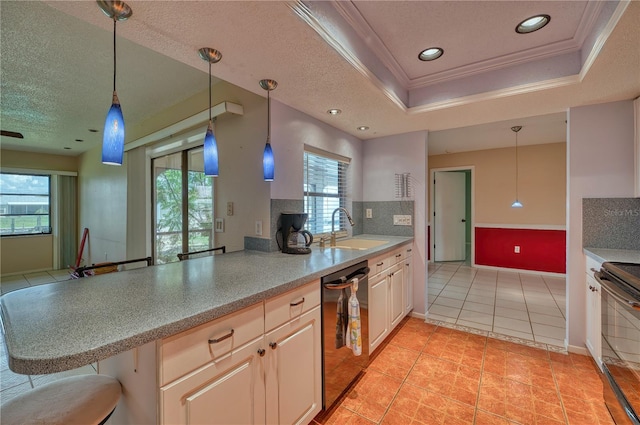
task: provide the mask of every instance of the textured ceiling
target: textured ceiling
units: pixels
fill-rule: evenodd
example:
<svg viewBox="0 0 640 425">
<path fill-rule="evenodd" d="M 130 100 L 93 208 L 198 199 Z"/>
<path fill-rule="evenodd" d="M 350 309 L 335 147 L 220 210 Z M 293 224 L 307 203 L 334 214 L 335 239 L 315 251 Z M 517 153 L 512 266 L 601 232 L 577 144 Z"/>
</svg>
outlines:
<svg viewBox="0 0 640 425">
<path fill-rule="evenodd" d="M 530 137 L 550 141 L 565 137 L 561 118 L 568 107 L 632 98 L 640 95 L 640 3 L 566 1 L 542 2 L 342 2 L 130 1 L 134 16 L 118 25 L 118 92 L 128 126 L 140 122 L 206 89 L 207 67 L 197 55 L 197 49 L 207 45 L 223 52 L 223 60 L 214 66 L 214 75 L 264 97 L 257 81 L 264 78 L 274 78 L 280 83 L 272 98 L 363 139 L 421 130 L 433 131 L 433 153 L 441 142 L 448 151 L 472 150 L 513 144 L 509 123 L 530 119 Z M 111 94 L 112 24 L 93 2 L 1 1 L 2 130 L 23 132 L 24 141 L 2 137 L 3 148 L 76 155 L 99 144 L 101 134 L 88 132 L 89 127 L 101 130 Z M 513 32 L 515 24 L 535 13 L 549 13 L 553 19 L 547 28 L 523 37 Z M 423 63 L 417 60 L 418 49 L 439 44 L 446 50 L 441 62 Z M 465 131 L 465 143 L 446 142 L 450 137 Z M 595 45 L 592 63 L 580 47 Z M 344 113 L 329 117 L 327 109 L 336 107 Z M 359 125 L 370 126 L 369 132 L 357 132 Z M 482 131 L 496 136 L 480 137 Z"/>
</svg>

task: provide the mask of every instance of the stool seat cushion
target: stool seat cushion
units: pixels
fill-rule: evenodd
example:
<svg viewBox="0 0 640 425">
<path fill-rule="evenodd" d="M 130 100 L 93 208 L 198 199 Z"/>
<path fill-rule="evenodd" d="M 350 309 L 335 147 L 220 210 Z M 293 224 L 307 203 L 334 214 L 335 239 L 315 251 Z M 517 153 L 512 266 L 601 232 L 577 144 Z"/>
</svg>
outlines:
<svg viewBox="0 0 640 425">
<path fill-rule="evenodd" d="M 28 425 L 26 424 L 52 425 L 56 424 L 79 425 L 99 424 L 112 412 L 119 400 L 121 393 L 121 386 L 118 380 L 112 377 L 103 375 L 79 375 L 58 380 L 33 389 L 8 401 L 2 405 L 0 413 L 3 425 L 15 424 Z"/>
</svg>

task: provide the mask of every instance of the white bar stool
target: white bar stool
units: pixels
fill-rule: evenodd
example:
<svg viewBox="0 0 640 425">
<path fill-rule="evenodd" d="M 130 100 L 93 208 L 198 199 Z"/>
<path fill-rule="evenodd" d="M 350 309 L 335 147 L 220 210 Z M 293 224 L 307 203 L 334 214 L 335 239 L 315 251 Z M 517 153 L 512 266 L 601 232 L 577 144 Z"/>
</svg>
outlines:
<svg viewBox="0 0 640 425">
<path fill-rule="evenodd" d="M 0 413 L 3 425 L 64 425 L 95 425 L 104 424 L 115 409 L 121 395 L 122 389 L 119 381 L 113 377 L 102 375 L 79 375 L 58 380 L 33 389 L 8 401 L 1 406 Z"/>
</svg>

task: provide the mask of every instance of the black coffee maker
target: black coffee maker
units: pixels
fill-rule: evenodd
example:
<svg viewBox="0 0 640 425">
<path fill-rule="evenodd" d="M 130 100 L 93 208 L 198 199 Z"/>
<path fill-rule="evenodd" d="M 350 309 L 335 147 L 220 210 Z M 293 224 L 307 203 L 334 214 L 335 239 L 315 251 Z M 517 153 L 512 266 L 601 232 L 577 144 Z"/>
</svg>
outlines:
<svg viewBox="0 0 640 425">
<path fill-rule="evenodd" d="M 278 241 L 283 253 L 292 254 L 308 254 L 312 252 L 309 247 L 313 241 L 313 236 L 308 230 L 301 230 L 309 215 L 305 213 L 283 212 L 280 216 L 278 232 L 280 239 Z"/>
</svg>

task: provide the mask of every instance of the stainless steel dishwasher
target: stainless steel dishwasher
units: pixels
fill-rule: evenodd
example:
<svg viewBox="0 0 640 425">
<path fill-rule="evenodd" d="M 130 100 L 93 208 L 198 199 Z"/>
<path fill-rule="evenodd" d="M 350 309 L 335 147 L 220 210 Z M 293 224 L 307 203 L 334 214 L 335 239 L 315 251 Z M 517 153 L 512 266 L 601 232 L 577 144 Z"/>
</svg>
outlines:
<svg viewBox="0 0 640 425">
<path fill-rule="evenodd" d="M 347 390 L 369 363 L 368 310 L 368 276 L 369 270 L 367 260 L 326 276 L 321 279 L 322 289 L 322 314 L 323 354 L 322 370 L 323 374 L 323 410 L 329 409 L 345 390 Z M 362 355 L 356 356 L 349 347 L 342 345 L 337 329 L 340 296 L 350 295 L 351 281 L 357 277 L 359 281 L 356 294 L 360 307 L 362 343 Z"/>
</svg>

